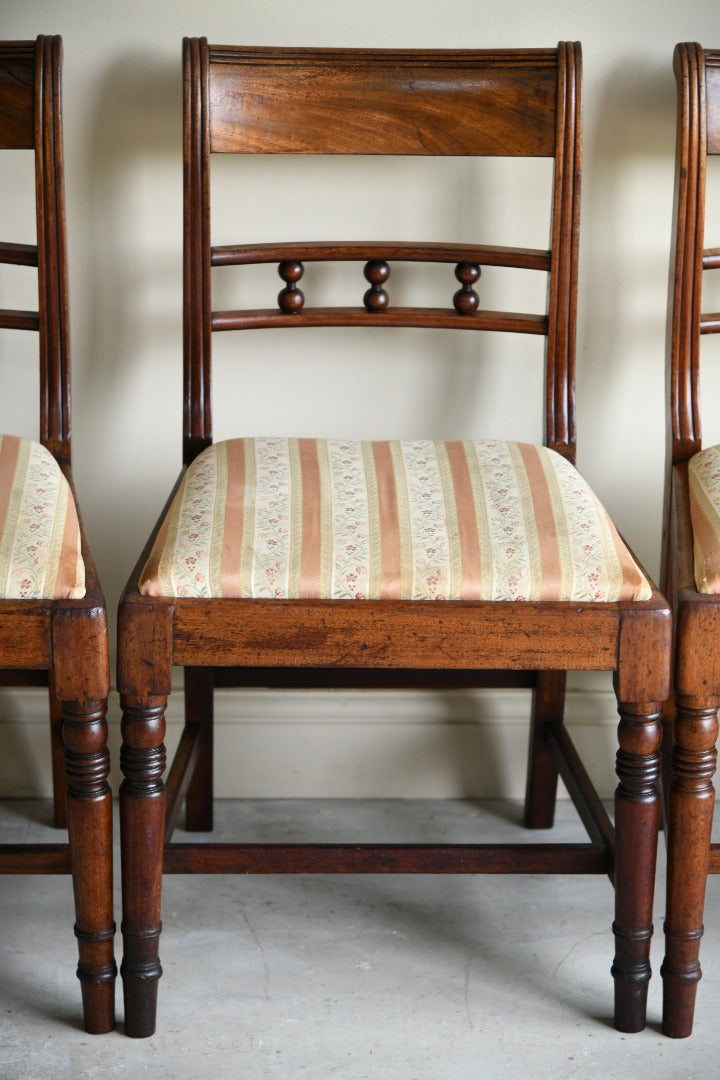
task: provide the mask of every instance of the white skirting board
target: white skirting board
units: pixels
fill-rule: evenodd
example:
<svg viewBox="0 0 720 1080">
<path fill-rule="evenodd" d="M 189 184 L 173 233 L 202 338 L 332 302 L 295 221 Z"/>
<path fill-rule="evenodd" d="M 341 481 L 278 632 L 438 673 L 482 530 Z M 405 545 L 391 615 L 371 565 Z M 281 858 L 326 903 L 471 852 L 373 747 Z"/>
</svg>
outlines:
<svg viewBox="0 0 720 1080">
<path fill-rule="evenodd" d="M 522 691 L 389 692 L 220 690 L 215 693 L 215 797 L 282 797 L 521 798 L 524 794 L 530 694 Z M 45 691 L 9 689 L 0 692 L 0 797 L 48 796 L 51 790 Z M 566 722 L 601 797 L 610 797 L 615 789 L 616 705 L 612 690 L 593 687 L 570 689 L 566 702 Z M 113 694 L 109 714 L 113 791 L 119 790 L 119 706 Z M 182 720 L 182 692 L 171 694 L 167 712 L 167 743 L 169 754 L 178 742 Z"/>
</svg>

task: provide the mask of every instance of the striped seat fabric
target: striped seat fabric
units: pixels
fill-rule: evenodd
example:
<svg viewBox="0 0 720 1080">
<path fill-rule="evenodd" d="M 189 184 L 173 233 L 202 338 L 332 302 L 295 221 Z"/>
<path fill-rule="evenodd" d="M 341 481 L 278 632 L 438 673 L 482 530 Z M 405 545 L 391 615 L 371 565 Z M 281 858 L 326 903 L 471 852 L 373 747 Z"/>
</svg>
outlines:
<svg viewBox="0 0 720 1080">
<path fill-rule="evenodd" d="M 71 489 L 58 464 L 49 451 L 38 442 L 13 436 L 0 436 L 0 597 L 4 599 L 76 599 L 85 596 L 85 575 L 80 546 L 80 533 L 77 512 Z"/>
<path fill-rule="evenodd" d="M 557 453 L 542 447 L 505 441 L 389 442 L 269 438 L 248 438 L 221 442 L 204 450 L 189 467 L 160 530 L 140 580 L 140 593 L 155 596 L 200 597 L 446 600 L 526 600 L 611 601 L 649 598 L 652 592 L 605 511 L 573 466 Z"/>
<path fill-rule="evenodd" d="M 694 547 L 694 568 L 696 589 L 702 593 L 715 594 L 720 593 L 720 446 L 712 446 L 700 452 L 691 459 L 688 467 L 690 502 Z"/>
</svg>

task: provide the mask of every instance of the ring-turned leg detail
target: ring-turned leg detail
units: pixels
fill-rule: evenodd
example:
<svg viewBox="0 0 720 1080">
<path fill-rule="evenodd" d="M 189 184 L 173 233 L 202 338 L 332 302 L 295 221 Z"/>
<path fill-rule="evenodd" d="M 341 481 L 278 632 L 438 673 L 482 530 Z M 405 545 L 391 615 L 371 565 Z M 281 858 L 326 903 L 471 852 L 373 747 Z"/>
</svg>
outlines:
<svg viewBox="0 0 720 1080">
<path fill-rule="evenodd" d="M 113 1030 L 115 1023 L 114 991 L 117 971 L 114 958 L 114 936 L 112 880 L 112 800 L 108 782 L 109 760 L 105 702 L 78 703 L 62 702 L 63 735 L 67 784 L 67 818 L 76 915 L 75 934 L 78 940 L 79 962 L 77 973 L 81 983 L 85 1028 L 89 1033 L 100 1034 Z"/>
<path fill-rule="evenodd" d="M 615 768 L 619 779 L 615 800 L 616 845 L 615 854 L 615 921 L 613 925 L 616 949 L 612 972 L 615 982 L 615 1026 L 619 1031 L 636 1032 L 645 1027 L 648 983 L 652 973 L 649 962 L 656 858 L 660 812 L 660 799 L 657 782 L 660 772 L 661 713 L 656 704 L 620 703 L 619 746 Z"/>
<path fill-rule="evenodd" d="M 166 793 L 162 777 L 165 769 L 165 711 L 167 698 L 154 698 L 151 704 L 123 701 L 121 766 L 124 777 L 120 792 L 124 956 L 121 968 L 124 990 L 125 1012 L 125 1033 L 132 1037 L 147 1037 L 155 1032 L 158 981 L 162 973 L 159 960 L 160 914 Z"/>
<path fill-rule="evenodd" d="M 699 959 L 705 891 L 709 859 L 714 803 L 713 776 L 715 772 L 717 756 L 715 745 L 719 731 L 715 707 L 691 708 L 679 699 L 676 704 L 675 725 L 675 740 L 672 757 L 672 784 L 669 802 L 667 902 L 665 927 L 666 951 L 661 973 L 663 978 L 663 1030 L 666 1035 L 681 1038 L 691 1035 L 697 986 L 702 974 Z"/>
</svg>

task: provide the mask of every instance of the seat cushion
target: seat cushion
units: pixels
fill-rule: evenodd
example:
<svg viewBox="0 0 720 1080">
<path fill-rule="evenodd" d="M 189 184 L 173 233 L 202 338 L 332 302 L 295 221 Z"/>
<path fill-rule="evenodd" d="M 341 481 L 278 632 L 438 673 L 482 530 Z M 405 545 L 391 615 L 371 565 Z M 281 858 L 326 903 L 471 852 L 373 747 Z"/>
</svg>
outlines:
<svg viewBox="0 0 720 1080">
<path fill-rule="evenodd" d="M 203 451 L 188 468 L 141 575 L 140 591 L 149 596 L 208 597 L 442 600 L 529 600 L 608 601 L 649 598 L 652 592 L 605 511 L 573 466 L 558 454 L 545 448 L 505 441 L 389 442 L 269 438 L 246 438 L 217 443 Z"/>
<path fill-rule="evenodd" d="M 712 446 L 700 452 L 690 460 L 688 468 L 691 519 L 693 532 L 695 584 L 698 592 L 712 594 L 720 593 L 720 446 Z"/>
<path fill-rule="evenodd" d="M 37 442 L 12 436 L 0 436 L 0 599 L 57 599 L 80 598 L 85 595 L 85 575 L 80 546 L 80 532 L 77 512 L 71 489 L 57 462 L 47 449 Z"/>
</svg>

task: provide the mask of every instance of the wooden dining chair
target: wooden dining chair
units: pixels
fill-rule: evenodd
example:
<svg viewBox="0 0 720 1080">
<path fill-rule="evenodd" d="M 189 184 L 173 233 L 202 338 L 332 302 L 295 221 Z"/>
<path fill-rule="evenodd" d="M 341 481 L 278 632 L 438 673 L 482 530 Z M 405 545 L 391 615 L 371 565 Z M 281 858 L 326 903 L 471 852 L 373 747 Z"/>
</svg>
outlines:
<svg viewBox="0 0 720 1080">
<path fill-rule="evenodd" d="M 61 106 L 62 43 L 60 37 L 40 36 L 34 41 L 0 42 L 0 151 L 33 151 L 36 222 L 28 222 L 27 234 L 36 243 L 0 242 L 0 263 L 19 268 L 37 268 L 37 311 L 0 309 L 0 327 L 14 331 L 35 331 L 39 341 L 40 387 L 39 441 L 6 434 L 0 435 L 0 686 L 49 686 L 56 825 L 67 823 L 69 843 L 0 845 L 0 873 L 72 874 L 85 1028 L 90 1033 L 102 1033 L 114 1028 L 114 986 L 111 793 L 109 788 L 106 712 L 109 683 L 106 608 L 77 507 L 71 471 L 70 406 L 70 371 Z M 14 335 L 5 334 L 4 341 L 11 350 Z"/>
<path fill-rule="evenodd" d="M 209 46 L 204 38 L 184 41 L 184 466 L 173 495 L 124 592 L 119 611 L 119 684 L 123 714 L 121 805 L 125 1013 L 126 1033 L 145 1037 L 155 1029 L 162 873 L 607 873 L 616 889 L 615 1020 L 620 1030 L 640 1030 L 645 1022 L 652 898 L 659 812 L 660 708 L 669 690 L 669 608 L 635 562 L 575 467 L 574 366 L 581 139 L 581 53 L 578 43 L 561 43 L 557 49 L 470 51 L 311 50 Z M 184 799 L 189 830 L 208 830 L 212 823 L 212 695 L 217 685 L 372 687 L 522 685 L 534 688 L 526 822 L 533 829 L 552 825 L 558 773 L 566 783 L 589 834 L 588 843 L 549 845 L 253 844 L 169 843 Z M 213 333 L 257 328 L 357 327 L 427 327 L 474 331 L 479 346 L 501 333 L 545 338 L 545 446 L 495 440 L 367 442 L 316 439 L 298 414 L 294 436 L 211 440 L 211 341 Z M 487 246 L 468 236 L 466 243 L 332 242 L 213 245 L 209 226 L 212 154 L 425 155 L 554 159 L 549 248 Z M 566 669 L 612 670 L 619 703 L 618 789 L 614 827 L 594 791 L 562 721 Z M 211 275 L 226 266 L 277 264 L 281 287 L 276 307 L 222 311 L 212 304 Z M 481 268 L 532 271 L 547 281 L 547 309 L 536 314 L 486 308 L 476 290 Z M 394 306 L 388 279 L 392 262 L 449 263 L 457 280 L 437 307 Z M 326 307 L 307 301 L 299 285 L 306 263 L 360 263 L 369 286 L 355 307 Z M 173 665 L 185 667 L 186 727 L 165 784 L 165 716 Z M 301 204 L 296 191 L 276 217 L 296 216 Z"/>
<path fill-rule="evenodd" d="M 699 954 L 707 874 L 720 872 L 720 845 L 711 843 L 714 798 L 713 777 L 716 765 L 717 713 L 720 702 L 720 446 L 702 447 L 700 403 L 701 337 L 720 332 L 720 314 L 704 313 L 703 282 L 709 283 L 704 271 L 720 269 L 720 249 L 705 246 L 706 173 L 708 156 L 720 154 L 720 51 L 705 50 L 698 43 L 680 43 L 673 55 L 678 101 L 673 237 L 671 254 L 667 360 L 668 446 L 663 544 L 663 583 L 676 608 L 674 692 L 666 726 L 668 817 L 668 869 L 666 923 L 666 953 L 662 971 L 664 982 L 664 1032 L 680 1038 L 692 1033 L 697 984 L 701 976 Z"/>
</svg>

